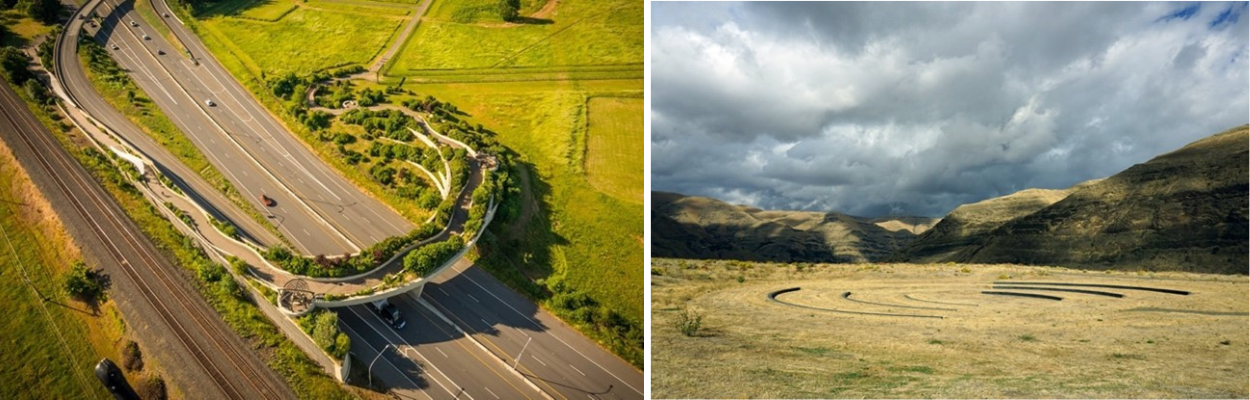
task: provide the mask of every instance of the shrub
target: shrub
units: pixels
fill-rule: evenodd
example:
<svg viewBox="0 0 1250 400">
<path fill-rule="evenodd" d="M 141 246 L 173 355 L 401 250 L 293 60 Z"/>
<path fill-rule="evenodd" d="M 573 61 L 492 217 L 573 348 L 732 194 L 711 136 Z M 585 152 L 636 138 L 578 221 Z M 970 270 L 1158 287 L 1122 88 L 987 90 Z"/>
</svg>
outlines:
<svg viewBox="0 0 1250 400">
<path fill-rule="evenodd" d="M 144 364 L 141 352 L 137 343 L 133 341 L 128 341 L 122 350 L 121 354 L 123 367 L 130 371 L 142 371 Z"/>
<path fill-rule="evenodd" d="M 447 240 L 442 242 L 425 245 L 409 253 L 404 259 L 404 265 L 406 269 L 423 277 L 445 263 L 449 258 L 462 249 L 464 245 L 459 237 L 453 236 Z"/>
<path fill-rule="evenodd" d="M 696 335 L 701 326 L 702 316 L 696 312 L 690 309 L 686 309 L 682 313 L 678 315 L 677 327 L 682 334 L 689 337 L 692 337 Z"/>
<path fill-rule="evenodd" d="M 162 400 L 167 399 L 167 392 L 164 380 L 160 376 L 155 375 L 142 379 L 141 379 L 135 389 L 140 398 L 147 400 Z"/>
</svg>

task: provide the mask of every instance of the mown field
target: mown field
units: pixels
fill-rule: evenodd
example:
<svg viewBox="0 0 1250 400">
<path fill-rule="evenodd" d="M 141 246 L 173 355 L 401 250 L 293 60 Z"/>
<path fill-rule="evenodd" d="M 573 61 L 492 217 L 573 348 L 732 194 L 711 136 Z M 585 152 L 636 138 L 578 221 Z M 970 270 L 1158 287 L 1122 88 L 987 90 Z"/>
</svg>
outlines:
<svg viewBox="0 0 1250 400">
<path fill-rule="evenodd" d="M 618 199 L 641 204 L 642 200 L 644 158 L 643 145 L 643 98 L 591 97 L 588 102 L 589 125 L 588 132 L 586 163 L 588 181 L 597 189 Z"/>
<path fill-rule="evenodd" d="M 642 237 L 643 212 L 641 202 L 628 202 L 598 190 L 590 184 L 585 168 L 587 116 L 586 95 L 599 91 L 627 94 L 641 94 L 642 81 L 581 82 L 577 86 L 535 82 L 499 84 L 412 85 L 412 90 L 424 94 L 428 93 L 456 104 L 476 120 L 496 131 L 500 141 L 515 151 L 531 173 L 531 190 L 542 214 L 503 229 L 504 240 L 515 240 L 526 257 L 516 257 L 509 262 L 538 275 L 548 275 L 587 292 L 595 299 L 637 321 L 642 321 L 643 276 Z M 602 110 L 604 120 L 627 120 L 638 116 L 642 111 L 620 107 Z M 641 193 L 642 170 L 640 166 L 633 173 L 637 187 L 628 189 Z M 627 165 L 616 169 L 623 176 L 630 175 Z M 641 131 L 633 133 L 641 145 Z M 626 191 L 628 182 L 617 186 Z"/>
<path fill-rule="evenodd" d="M 466 12 L 483 6 L 478 2 L 464 2 L 437 1 L 385 73 L 394 76 L 420 76 L 426 70 L 552 66 L 578 67 L 596 65 L 632 65 L 641 70 L 643 41 L 644 2 L 634 0 L 612 1 L 565 0 L 558 3 L 551 15 L 524 23 L 505 23 L 489 12 Z M 521 9 L 523 15 L 534 5 Z"/>
<path fill-rule="evenodd" d="M 657 259 L 652 260 L 652 395 L 657 398 L 1244 398 L 1248 395 L 1247 310 L 1247 277 L 1241 276 L 1177 273 L 1095 272 L 1060 268 L 1007 265 L 785 264 Z M 1123 298 L 1060 292 L 1034 292 L 1064 297 L 1062 301 L 984 295 L 994 281 L 1016 282 L 1031 281 L 1134 285 L 1190 291 L 1189 296 L 1118 289 Z M 700 317 L 700 327 L 689 337 L 678 330 L 682 316 Z M 801 289 L 776 297 L 780 300 L 822 310 L 785 305 L 768 299 L 769 292 L 796 287 Z M 853 314 L 846 311 L 939 316 L 943 319 Z"/>
<path fill-rule="evenodd" d="M 205 28 L 199 33 L 213 37 L 206 44 L 218 55 L 228 54 L 238 59 L 254 75 L 276 76 L 290 72 L 302 74 L 350 64 L 365 65 L 385 48 L 401 26 L 411 15 L 411 7 L 397 7 L 391 3 L 309 1 L 277 0 L 256 2 L 247 0 L 234 0 L 220 3 L 199 14 L 199 26 Z"/>
<path fill-rule="evenodd" d="M 48 204 L 19 166 L 5 143 L 0 143 L 0 186 L 6 189 L 0 193 L 0 266 L 0 303 L 8 316 L 0 321 L 0 329 L 5 333 L 0 345 L 0 398 L 10 399 L 29 398 L 33 392 L 47 398 L 104 398 L 107 393 L 92 373 L 95 363 L 105 357 L 119 361 L 119 341 L 125 330 L 125 324 L 112 302 L 102 303 L 95 309 L 64 294 L 61 283 L 62 276 L 80 256 L 77 248 Z"/>
</svg>

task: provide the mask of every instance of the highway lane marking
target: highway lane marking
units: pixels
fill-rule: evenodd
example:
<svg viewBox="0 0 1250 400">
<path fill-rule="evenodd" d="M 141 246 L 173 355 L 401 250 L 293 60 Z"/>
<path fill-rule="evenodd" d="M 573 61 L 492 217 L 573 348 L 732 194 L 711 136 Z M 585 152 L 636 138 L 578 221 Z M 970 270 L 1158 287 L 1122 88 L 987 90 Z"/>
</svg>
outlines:
<svg viewBox="0 0 1250 400">
<path fill-rule="evenodd" d="M 436 347 L 435 349 L 446 358 L 449 358 L 449 356 L 439 348 Z"/>
<path fill-rule="evenodd" d="M 513 372 L 515 378 L 520 381 L 526 381 L 521 374 L 514 369 L 509 369 L 502 360 L 479 344 L 476 350 L 469 347 L 463 339 L 476 343 L 470 335 L 435 309 L 433 305 L 418 298 L 409 297 L 399 300 L 417 304 L 413 306 L 422 317 L 431 322 L 431 326 L 448 336 L 456 337 L 457 335 L 445 329 L 436 320 L 441 320 L 448 326 L 454 329 L 459 335 L 459 339 L 450 341 L 461 347 L 462 351 L 467 353 L 515 390 L 527 398 L 533 398 L 498 372 L 496 368 Z M 488 363 L 478 356 L 480 350 L 490 359 L 495 360 L 497 364 Z M 540 395 L 546 393 L 532 384 L 530 388 Z M 552 396 L 544 396 L 550 400 Z M 459 319 L 453 315 L 452 317 Z"/>
<path fill-rule="evenodd" d="M 436 286 L 435 289 L 439 290 L 441 292 L 445 295 L 450 296 L 450 294 L 448 293 L 440 287 Z"/>
<path fill-rule="evenodd" d="M 599 368 L 615 378 L 626 386 L 638 393 L 643 394 L 640 390 L 635 387 L 610 371 L 554 334 L 550 334 L 549 336 L 554 338 Z M 462 272 L 470 282 L 477 286 L 498 301 L 517 314 L 528 320 L 535 325 L 538 329 L 542 330 L 542 325 L 519 311 L 484 287 L 468 274 L 469 268 L 465 268 Z"/>
<path fill-rule="evenodd" d="M 571 364 L 569 364 L 570 368 L 571 368 L 579 373 L 584 376 L 586 376 L 586 374 Z"/>
<path fill-rule="evenodd" d="M 461 388 L 452 379 L 431 362 L 404 338 L 396 332 L 391 331 L 391 334 L 399 337 L 402 342 L 406 345 L 423 360 L 424 360 L 429 367 L 440 374 L 454 387 Z M 376 332 L 381 337 L 384 339 L 388 336 L 377 329 L 370 321 L 370 319 L 360 316 L 360 314 L 350 307 L 347 307 L 347 310 L 360 319 L 372 330 Z M 448 393 L 454 393 L 440 382 L 431 374 L 430 378 Z M 380 317 L 374 314 L 370 313 L 375 319 L 380 321 Z M 403 357 L 407 358 L 407 351 L 401 353 Z M 466 392 L 465 394 L 472 400 L 472 395 Z"/>
<path fill-rule="evenodd" d="M 469 297 L 475 301 L 476 302 L 481 303 L 478 299 L 470 294 L 466 293 L 464 294 Z"/>
<path fill-rule="evenodd" d="M 397 366 L 392 363 L 391 361 L 384 358 L 387 364 L 400 373 L 398 374 L 411 383 L 412 383 L 414 388 L 418 388 L 418 392 L 426 396 L 428 399 L 433 400 L 432 396 L 422 390 L 419 390 L 420 386 L 414 381 Z M 358 333 L 346 323 L 344 323 L 343 327 L 350 331 L 358 337 L 363 338 L 363 336 Z M 363 344 L 376 353 L 381 354 L 381 353 L 367 341 L 362 341 Z"/>
<path fill-rule="evenodd" d="M 494 326 L 485 320 L 481 318 L 479 318 L 487 327 L 488 328 Z"/>
<path fill-rule="evenodd" d="M 497 399 L 500 399 L 500 397 L 494 393 L 489 388 L 484 386 L 483 388 L 489 393 Z"/>
<path fill-rule="evenodd" d="M 424 299 L 418 299 L 414 300 L 432 312 L 443 317 L 443 321 L 467 337 L 480 332 L 475 330 L 465 321 L 435 300 L 433 296 L 428 296 L 428 302 Z M 487 345 L 499 351 L 499 354 L 487 349 L 487 353 L 496 356 L 496 360 L 506 363 L 503 359 L 507 357 L 505 351 L 489 339 L 483 337 L 478 339 L 479 344 Z M 567 400 L 566 396 L 554 388 L 545 380 L 540 379 L 537 383 L 529 379 L 530 383 L 536 386 L 540 384 L 548 388 L 551 391 L 546 391 L 539 389 L 540 392 L 547 393 L 549 398 L 557 395 L 560 399 Z M 512 370 L 519 373 L 527 374 L 531 376 L 537 376 L 535 372 L 531 371 L 526 365 L 518 365 Z M 464 330 L 455 323 L 445 318 L 448 316 L 455 319 L 465 326 Z M 435 309 L 436 306 L 444 309 L 446 314 L 440 313 Z"/>
<path fill-rule="evenodd" d="M 544 366 L 547 366 L 547 364 L 535 356 L 533 355 L 531 355 L 532 358 L 536 361 L 537 361 Z"/>
</svg>

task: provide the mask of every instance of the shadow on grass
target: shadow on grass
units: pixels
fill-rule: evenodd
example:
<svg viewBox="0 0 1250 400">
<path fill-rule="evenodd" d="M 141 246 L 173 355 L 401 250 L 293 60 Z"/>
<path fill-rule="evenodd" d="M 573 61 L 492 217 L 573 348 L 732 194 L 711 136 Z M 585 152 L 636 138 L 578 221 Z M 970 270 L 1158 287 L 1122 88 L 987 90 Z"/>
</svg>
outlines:
<svg viewBox="0 0 1250 400">
<path fill-rule="evenodd" d="M 519 16 L 510 21 L 511 23 L 527 25 L 549 25 L 554 23 L 554 21 L 550 19 L 540 18 L 536 18 L 523 16 Z"/>
</svg>

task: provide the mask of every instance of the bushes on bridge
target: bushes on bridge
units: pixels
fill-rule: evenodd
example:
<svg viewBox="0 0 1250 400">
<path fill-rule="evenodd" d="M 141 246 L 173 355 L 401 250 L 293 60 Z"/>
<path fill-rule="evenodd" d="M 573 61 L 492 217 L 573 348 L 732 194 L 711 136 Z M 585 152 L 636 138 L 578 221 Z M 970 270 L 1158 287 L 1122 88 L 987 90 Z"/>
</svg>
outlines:
<svg viewBox="0 0 1250 400">
<path fill-rule="evenodd" d="M 427 275 L 444 264 L 454 255 L 465 247 L 463 242 L 458 236 L 450 236 L 448 240 L 423 246 L 409 253 L 404 259 L 404 265 L 405 269 L 423 277 Z"/>
<path fill-rule="evenodd" d="M 300 327 L 313 338 L 314 343 L 337 360 L 342 360 L 350 349 L 350 339 L 345 333 L 341 332 L 338 326 L 338 315 L 334 312 L 322 309 L 318 309 L 298 319 Z"/>
</svg>

